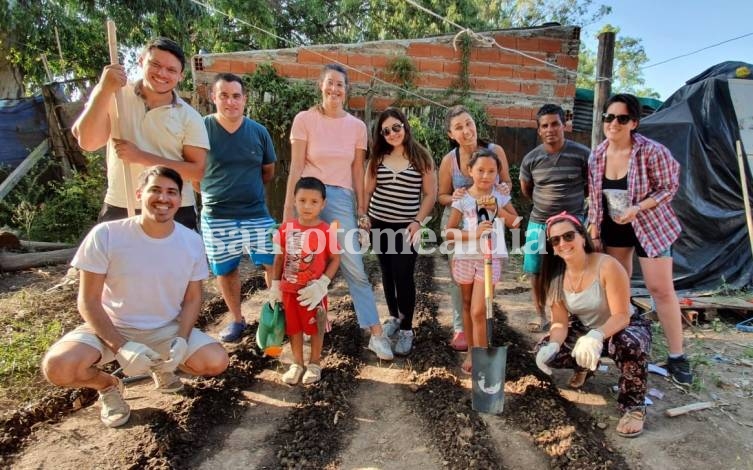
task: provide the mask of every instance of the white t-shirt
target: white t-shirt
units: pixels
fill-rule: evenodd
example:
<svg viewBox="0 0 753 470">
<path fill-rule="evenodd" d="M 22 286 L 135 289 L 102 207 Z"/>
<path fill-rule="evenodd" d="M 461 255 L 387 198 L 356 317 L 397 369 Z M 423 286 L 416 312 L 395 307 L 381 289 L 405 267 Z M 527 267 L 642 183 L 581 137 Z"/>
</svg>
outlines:
<svg viewBox="0 0 753 470">
<path fill-rule="evenodd" d="M 106 275 L 102 295 L 102 305 L 115 326 L 142 329 L 158 328 L 172 321 L 179 315 L 188 284 L 208 277 L 208 269 L 202 239 L 198 234 L 177 223 L 172 234 L 162 239 L 152 238 L 145 234 L 139 222 L 140 218 L 135 217 L 98 224 L 86 236 L 71 263 L 76 268 L 94 273 Z"/>
<path fill-rule="evenodd" d="M 207 132 L 201 115 L 183 100 L 174 94 L 174 103 L 147 110 L 143 99 L 135 93 L 135 84 L 129 84 L 122 89 L 123 110 L 118 110 L 122 138 L 132 141 L 141 150 L 173 161 L 183 161 L 183 146 L 193 146 L 206 149 L 210 148 Z M 116 156 L 111 139 L 107 142 L 107 172 L 108 184 L 104 202 L 110 205 L 123 208 L 127 207 L 122 161 Z M 195 202 L 193 190 L 189 181 L 184 181 L 181 206 L 193 206 Z M 145 168 L 143 165 L 131 164 L 130 169 L 134 192 L 139 187 L 138 177 Z M 111 122 L 115 114 L 115 99 L 113 96 L 109 110 Z"/>
<path fill-rule="evenodd" d="M 461 227 L 466 231 L 475 232 L 478 226 L 476 199 L 467 192 L 464 197 L 458 200 L 452 202 L 451 208 L 459 210 L 462 214 L 462 222 Z M 485 248 L 482 248 L 481 243 L 486 243 L 484 238 L 480 239 L 473 239 L 461 241 L 456 241 L 454 245 L 454 255 L 455 259 L 483 259 L 484 252 Z M 492 236 L 492 254 L 493 258 L 506 258 L 508 255 L 504 237 L 504 220 L 500 217 L 494 218 Z M 503 195 L 494 189 L 492 194 L 496 199 L 499 207 L 504 206 L 512 199 L 508 196 Z"/>
</svg>

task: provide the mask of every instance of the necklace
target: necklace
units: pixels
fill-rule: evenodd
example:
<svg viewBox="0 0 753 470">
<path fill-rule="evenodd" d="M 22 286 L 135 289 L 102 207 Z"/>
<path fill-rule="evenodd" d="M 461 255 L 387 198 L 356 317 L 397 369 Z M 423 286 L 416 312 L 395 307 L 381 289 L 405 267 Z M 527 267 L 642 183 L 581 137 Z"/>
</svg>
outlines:
<svg viewBox="0 0 753 470">
<path fill-rule="evenodd" d="M 581 272 L 578 278 L 577 284 L 573 282 L 572 275 L 570 271 L 566 271 L 567 273 L 567 277 L 571 287 L 571 291 L 574 292 L 580 292 L 583 278 L 587 270 L 586 266 Z"/>
</svg>

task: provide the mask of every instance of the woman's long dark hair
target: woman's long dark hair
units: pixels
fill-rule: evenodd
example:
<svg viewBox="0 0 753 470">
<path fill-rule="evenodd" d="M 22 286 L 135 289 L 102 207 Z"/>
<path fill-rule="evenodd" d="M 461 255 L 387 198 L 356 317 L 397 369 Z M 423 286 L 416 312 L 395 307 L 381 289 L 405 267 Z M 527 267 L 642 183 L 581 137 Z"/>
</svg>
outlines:
<svg viewBox="0 0 753 470">
<path fill-rule="evenodd" d="M 539 307 L 543 308 L 559 301 L 563 299 L 563 288 L 564 276 L 566 265 L 563 259 L 555 254 L 548 236 L 550 227 L 560 223 L 567 223 L 571 225 L 575 231 L 585 239 L 585 252 L 588 254 L 595 252 L 593 242 L 588 234 L 584 225 L 579 223 L 577 224 L 571 220 L 566 218 L 557 218 L 551 224 L 547 224 L 546 235 L 546 253 L 542 255 L 541 269 L 537 277 L 537 286 L 539 294 Z"/>
<path fill-rule="evenodd" d="M 369 170 L 372 176 L 376 176 L 378 167 L 383 161 L 385 155 L 391 153 L 393 146 L 389 144 L 381 133 L 383 122 L 391 117 L 398 120 L 403 124 L 404 136 L 403 144 L 406 155 L 411 165 L 421 174 L 425 174 L 434 169 L 433 159 L 426 148 L 414 140 L 412 136 L 410 125 L 404 114 L 399 109 L 390 107 L 386 109 L 380 114 L 372 133 L 371 156 L 369 163 Z"/>
</svg>

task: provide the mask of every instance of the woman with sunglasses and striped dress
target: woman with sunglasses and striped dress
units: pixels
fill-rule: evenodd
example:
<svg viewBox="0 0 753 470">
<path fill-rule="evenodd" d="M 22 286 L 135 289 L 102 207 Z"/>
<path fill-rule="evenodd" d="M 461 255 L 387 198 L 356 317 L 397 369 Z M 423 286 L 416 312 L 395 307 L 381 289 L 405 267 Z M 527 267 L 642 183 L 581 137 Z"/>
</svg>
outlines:
<svg viewBox="0 0 753 470">
<path fill-rule="evenodd" d="M 413 139 L 410 125 L 403 113 L 395 108 L 388 108 L 380 114 L 374 127 L 370 158 L 366 173 L 365 190 L 371 227 L 372 247 L 379 261 L 382 275 L 383 289 L 390 316 L 383 326 L 384 335 L 395 340 L 393 352 L 398 355 L 406 355 L 411 351 L 413 343 L 412 321 L 414 312 L 416 292 L 414 278 L 414 270 L 418 252 L 415 248 L 423 221 L 431 215 L 436 198 L 437 182 L 433 159 L 427 150 Z"/>
<path fill-rule="evenodd" d="M 620 371 L 617 402 L 624 414 L 617 424 L 616 432 L 623 437 L 635 437 L 642 433 L 645 416 L 645 399 L 651 336 L 650 323 L 642 317 L 630 315 L 630 288 L 627 273 L 618 261 L 607 255 L 596 252 L 593 242 L 577 217 L 565 211 L 546 220 L 546 251 L 542 258 L 541 270 L 537 280 L 542 303 L 552 316 L 549 332 L 535 347 L 537 365 L 545 374 L 551 374 L 551 368 L 569 368 L 575 371 L 569 382 L 570 387 L 580 388 L 597 367 L 602 354 L 611 357 Z"/>
<path fill-rule="evenodd" d="M 670 204 L 679 187 L 679 165 L 666 147 L 637 133 L 641 108 L 636 96 L 626 94 L 618 94 L 611 97 L 604 105 L 603 127 L 606 138 L 592 153 L 589 160 L 589 233 L 598 248 L 619 260 L 630 277 L 632 273 L 633 253 L 637 253 L 645 284 L 656 305 L 656 311 L 666 336 L 669 352 L 667 367 L 672 379 L 679 384 L 690 385 L 693 378 L 688 360 L 683 351 L 683 336 L 680 307 L 673 285 L 671 247 L 681 231 L 680 223 Z"/>
</svg>

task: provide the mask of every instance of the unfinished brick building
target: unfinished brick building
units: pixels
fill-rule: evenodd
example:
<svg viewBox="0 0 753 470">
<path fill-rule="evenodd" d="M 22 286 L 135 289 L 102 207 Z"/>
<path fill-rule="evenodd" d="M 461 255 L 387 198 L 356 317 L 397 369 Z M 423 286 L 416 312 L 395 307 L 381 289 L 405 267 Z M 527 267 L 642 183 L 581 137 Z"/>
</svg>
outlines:
<svg viewBox="0 0 753 470">
<path fill-rule="evenodd" d="M 503 145 L 513 163 L 535 145 L 535 112 L 543 104 L 550 102 L 560 103 L 567 111 L 573 108 L 575 92 L 575 73 L 578 63 L 580 28 L 571 26 L 550 26 L 544 27 L 502 30 L 480 33 L 481 40 L 472 41 L 467 58 L 467 80 L 470 96 L 485 105 L 491 124 L 495 129 L 495 140 Z M 319 76 L 323 63 L 338 62 L 348 67 L 351 86 L 349 107 L 362 116 L 365 109 L 378 112 L 395 102 L 398 96 L 398 89 L 390 84 L 403 86 L 390 71 L 390 64 L 397 59 L 410 61 L 416 72 L 414 82 L 416 94 L 447 104 L 446 92 L 449 88 L 456 87 L 461 77 L 463 53 L 454 35 L 419 39 L 378 41 L 354 44 L 322 45 L 284 49 L 196 55 L 192 63 L 193 78 L 199 100 L 199 109 L 207 95 L 207 86 L 217 72 L 231 72 L 241 75 L 253 73 L 260 63 L 270 63 L 279 75 L 295 80 L 315 81 Z M 424 104 L 417 98 L 413 102 L 418 105 Z M 542 60 L 558 66 L 546 65 Z"/>
</svg>

